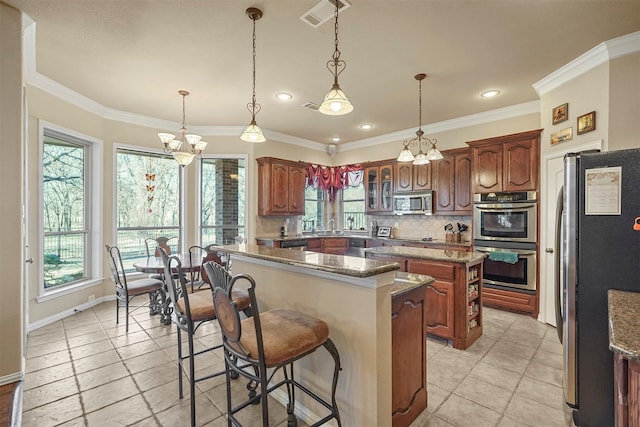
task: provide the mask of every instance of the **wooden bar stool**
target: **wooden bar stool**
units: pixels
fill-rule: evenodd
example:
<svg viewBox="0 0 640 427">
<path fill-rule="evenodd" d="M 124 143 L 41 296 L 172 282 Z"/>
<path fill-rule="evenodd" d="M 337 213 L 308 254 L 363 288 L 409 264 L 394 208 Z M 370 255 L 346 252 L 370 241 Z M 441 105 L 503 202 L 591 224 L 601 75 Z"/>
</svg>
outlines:
<svg viewBox="0 0 640 427">
<path fill-rule="evenodd" d="M 275 309 L 259 313 L 255 292 L 256 284 L 252 276 L 241 274 L 233 277 L 227 290 L 216 286 L 213 291 L 213 300 L 218 321 L 222 332 L 226 369 L 228 426 L 241 425 L 234 415 L 251 404 L 261 403 L 263 426 L 269 426 L 268 403 L 267 394 L 285 385 L 287 390 L 288 400 L 287 410 L 289 427 L 297 426 L 297 419 L 295 413 L 295 389 L 300 390 L 327 409 L 329 413 L 311 426 L 319 426 L 332 419 L 336 420 L 340 427 L 341 423 L 335 398 L 338 376 L 341 369 L 339 353 L 329 337 L 328 325 L 323 321 L 291 309 Z M 331 390 L 330 402 L 307 388 L 295 379 L 293 367 L 294 362 L 312 353 L 322 345 L 334 359 L 334 371 Z M 249 281 L 249 295 L 252 317 L 241 319 L 237 305 L 231 297 L 235 283 L 242 280 Z M 232 401 L 231 382 L 233 372 L 251 380 L 249 398 L 236 406 Z M 281 368 L 285 378 L 274 384 L 270 384 L 274 376 Z M 256 393 L 256 389 L 259 384 L 261 393 Z"/>
</svg>

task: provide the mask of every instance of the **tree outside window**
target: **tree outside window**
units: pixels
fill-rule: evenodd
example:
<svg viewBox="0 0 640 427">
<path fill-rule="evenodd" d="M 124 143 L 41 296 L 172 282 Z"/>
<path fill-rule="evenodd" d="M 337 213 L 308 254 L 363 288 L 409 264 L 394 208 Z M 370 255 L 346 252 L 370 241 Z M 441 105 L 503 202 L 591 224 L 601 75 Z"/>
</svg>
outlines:
<svg viewBox="0 0 640 427">
<path fill-rule="evenodd" d="M 42 184 L 43 196 L 43 258 L 44 288 L 48 289 L 86 279 L 90 274 L 90 266 L 88 250 L 89 246 L 88 241 L 89 217 L 86 203 L 88 199 L 86 194 L 88 181 L 87 165 L 89 164 L 91 144 L 50 130 L 44 130 L 43 142 Z"/>
<path fill-rule="evenodd" d="M 171 156 L 160 154 L 127 149 L 117 149 L 116 162 L 117 244 L 121 252 L 125 269 L 132 272 L 134 262 L 148 255 L 145 240 L 161 237 L 174 238 L 178 243 L 181 238 L 180 205 L 181 198 L 180 189 L 180 167 Z M 177 243 L 171 249 L 177 251 L 181 245 Z"/>
</svg>

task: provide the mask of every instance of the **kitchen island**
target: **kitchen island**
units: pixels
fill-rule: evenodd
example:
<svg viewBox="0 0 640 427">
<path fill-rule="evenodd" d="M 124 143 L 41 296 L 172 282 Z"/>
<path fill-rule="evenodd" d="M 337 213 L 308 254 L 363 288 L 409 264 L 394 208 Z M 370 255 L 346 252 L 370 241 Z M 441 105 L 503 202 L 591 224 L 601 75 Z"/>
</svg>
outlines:
<svg viewBox="0 0 640 427">
<path fill-rule="evenodd" d="M 427 333 L 450 340 L 454 348 L 466 349 L 483 334 L 482 302 L 482 282 L 484 253 L 399 246 L 384 246 L 365 249 L 365 256 L 370 259 L 393 261 L 399 263 L 401 271 L 432 276 L 436 280 L 427 286 L 426 294 L 427 306 Z"/>
<path fill-rule="evenodd" d="M 330 335 L 340 354 L 342 370 L 338 382 L 337 400 L 343 426 L 406 426 L 425 408 L 427 403 L 425 321 L 426 305 L 424 288 L 434 280 L 423 275 L 400 273 L 395 262 L 369 260 L 361 258 L 253 245 L 228 245 L 215 248 L 231 255 L 233 274 L 248 274 L 254 277 L 261 311 L 279 307 L 292 308 L 323 320 L 329 325 Z M 302 383 L 327 395 L 330 389 L 333 362 L 325 352 L 319 351 L 300 361 L 297 367 L 298 377 Z M 316 403 L 298 395 L 297 411 L 301 419 L 310 425 L 322 411 Z M 285 393 L 274 395 L 281 403 L 286 401 Z"/>
</svg>

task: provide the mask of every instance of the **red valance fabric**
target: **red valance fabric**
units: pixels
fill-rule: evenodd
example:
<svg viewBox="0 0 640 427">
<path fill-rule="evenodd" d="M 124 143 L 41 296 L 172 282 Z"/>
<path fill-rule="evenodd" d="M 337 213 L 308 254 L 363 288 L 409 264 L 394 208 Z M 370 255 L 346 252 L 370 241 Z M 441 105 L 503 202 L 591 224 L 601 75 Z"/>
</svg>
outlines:
<svg viewBox="0 0 640 427">
<path fill-rule="evenodd" d="M 306 170 L 306 174 L 307 186 L 311 186 L 315 188 L 320 188 L 327 191 L 331 202 L 335 201 L 336 192 L 348 186 L 357 186 L 362 182 L 363 174 L 363 166 L 358 164 L 332 167 L 308 164 Z"/>
</svg>

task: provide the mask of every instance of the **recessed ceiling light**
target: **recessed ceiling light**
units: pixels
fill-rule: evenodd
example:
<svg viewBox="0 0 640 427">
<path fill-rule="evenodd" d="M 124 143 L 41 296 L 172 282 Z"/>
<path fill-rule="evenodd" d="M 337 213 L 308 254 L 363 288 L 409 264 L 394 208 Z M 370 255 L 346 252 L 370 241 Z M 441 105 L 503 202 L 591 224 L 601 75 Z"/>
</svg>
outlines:
<svg viewBox="0 0 640 427">
<path fill-rule="evenodd" d="M 369 123 L 364 123 L 359 126 L 361 129 L 366 130 L 373 128 L 373 125 Z"/>
<path fill-rule="evenodd" d="M 334 142 L 338 142 L 340 141 L 340 137 L 333 137 L 330 139 Z"/>
<path fill-rule="evenodd" d="M 292 99 L 292 95 L 288 93 L 282 92 L 276 94 L 276 98 L 282 101 L 288 101 Z"/>
<path fill-rule="evenodd" d="M 489 98 L 494 97 L 500 93 L 500 91 L 496 89 L 492 89 L 494 90 L 489 90 L 482 93 L 481 96 L 481 97 L 485 98 Z"/>
</svg>

